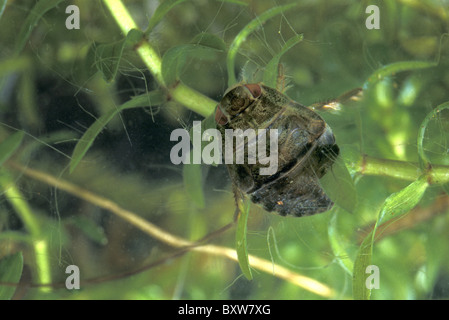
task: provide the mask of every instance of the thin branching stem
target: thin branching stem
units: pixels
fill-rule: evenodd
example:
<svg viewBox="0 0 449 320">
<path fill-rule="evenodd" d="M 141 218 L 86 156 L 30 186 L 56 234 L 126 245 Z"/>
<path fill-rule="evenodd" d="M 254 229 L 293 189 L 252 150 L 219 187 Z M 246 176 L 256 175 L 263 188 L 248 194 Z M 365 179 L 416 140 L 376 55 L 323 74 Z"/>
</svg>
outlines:
<svg viewBox="0 0 449 320">
<path fill-rule="evenodd" d="M 7 200 L 18 215 L 33 239 L 32 244 L 37 271 L 37 276 L 40 282 L 46 283 L 51 281 L 51 269 L 49 259 L 48 242 L 43 233 L 39 222 L 25 199 L 25 198 L 17 186 L 14 180 L 5 169 L 0 174 L 0 185 Z M 48 291 L 48 288 L 42 288 L 43 291 Z"/>
<path fill-rule="evenodd" d="M 217 103 L 213 100 L 180 82 L 173 86 L 167 87 L 162 76 L 162 61 L 159 55 L 146 38 L 144 38 L 135 49 L 159 85 L 167 90 L 169 98 L 185 106 L 195 112 L 205 117 L 212 113 Z M 134 29 L 138 29 L 138 27 L 121 0 L 104 0 L 105 5 L 108 7 L 113 17 L 124 35 L 127 35 L 130 30 Z"/>
<path fill-rule="evenodd" d="M 237 262 L 238 258 L 235 249 L 209 244 L 202 245 L 196 242 L 192 242 L 172 234 L 164 230 L 139 216 L 135 213 L 121 207 L 112 200 L 102 197 L 69 182 L 52 176 L 44 172 L 22 166 L 16 163 L 10 162 L 9 166 L 14 169 L 31 178 L 45 183 L 67 192 L 90 203 L 107 210 L 143 231 L 150 236 L 168 245 L 179 248 L 188 248 L 193 251 L 224 257 Z M 335 291 L 326 285 L 316 280 L 297 273 L 270 261 L 251 255 L 248 256 L 251 267 L 273 275 L 316 294 L 327 298 L 331 298 L 335 296 Z"/>
<path fill-rule="evenodd" d="M 376 176 L 386 176 L 409 181 L 416 181 L 423 173 L 418 163 L 376 158 L 365 155 L 358 159 L 358 161 L 351 162 L 349 165 L 354 171 L 363 175 Z M 441 165 L 430 165 L 426 170 L 425 174 L 426 174 L 428 182 L 432 184 L 443 184 L 449 182 L 449 166 Z"/>
</svg>

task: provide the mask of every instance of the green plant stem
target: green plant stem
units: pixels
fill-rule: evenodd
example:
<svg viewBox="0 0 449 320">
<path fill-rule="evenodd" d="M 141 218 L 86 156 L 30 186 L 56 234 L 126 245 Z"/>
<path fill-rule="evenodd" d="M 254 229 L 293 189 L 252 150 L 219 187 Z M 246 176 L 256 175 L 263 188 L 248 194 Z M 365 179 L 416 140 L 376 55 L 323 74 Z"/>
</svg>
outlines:
<svg viewBox="0 0 449 320">
<path fill-rule="evenodd" d="M 25 199 L 25 198 L 17 187 L 12 177 L 3 169 L 0 174 L 0 185 L 4 193 L 4 196 L 14 209 L 18 215 L 31 236 L 33 249 L 34 251 L 36 266 L 39 283 L 51 283 L 51 270 L 49 260 L 48 244 L 42 233 L 39 223 Z M 42 287 L 41 291 L 49 291 L 50 288 Z"/>
<path fill-rule="evenodd" d="M 143 61 L 160 86 L 164 87 L 168 92 L 169 97 L 175 101 L 182 104 L 193 111 L 205 117 L 212 113 L 218 103 L 195 90 L 185 85 L 181 82 L 172 87 L 167 87 L 162 76 L 161 69 L 162 61 L 159 55 L 146 38 L 144 38 L 140 44 L 136 47 L 136 51 Z M 110 11 L 113 17 L 123 33 L 126 36 L 131 29 L 138 29 L 138 28 L 135 22 L 121 0 L 103 0 Z"/>
<path fill-rule="evenodd" d="M 124 35 L 126 36 L 130 30 L 135 29 L 139 29 L 129 12 L 123 4 L 121 0 L 104 0 L 104 2 L 109 9 L 113 17 Z M 144 40 L 136 49 L 137 52 L 142 59 L 145 63 L 149 70 L 159 83 L 163 85 L 164 83 L 161 72 L 161 59 L 157 53 L 148 41 Z"/>
<path fill-rule="evenodd" d="M 381 159 L 368 156 L 365 155 L 359 158 L 357 161 L 349 163 L 349 165 L 353 171 L 357 172 L 364 175 L 386 176 L 409 181 L 413 181 L 418 179 L 423 174 L 418 163 L 393 160 Z M 429 183 L 434 184 L 441 184 L 449 182 L 449 166 L 439 165 L 434 165 L 427 168 L 426 173 Z"/>
<path fill-rule="evenodd" d="M 169 90 L 170 96 L 176 101 L 182 104 L 188 108 L 192 110 L 205 117 L 209 116 L 214 110 L 217 104 L 217 102 L 201 94 L 180 82 L 177 86 Z"/>
</svg>

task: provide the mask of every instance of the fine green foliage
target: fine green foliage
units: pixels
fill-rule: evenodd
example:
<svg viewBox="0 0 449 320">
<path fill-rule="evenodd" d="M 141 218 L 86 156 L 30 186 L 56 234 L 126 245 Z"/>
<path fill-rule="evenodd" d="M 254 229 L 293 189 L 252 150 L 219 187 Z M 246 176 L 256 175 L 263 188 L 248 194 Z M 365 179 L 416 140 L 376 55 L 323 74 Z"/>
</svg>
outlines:
<svg viewBox="0 0 449 320">
<path fill-rule="evenodd" d="M 354 213 L 357 203 L 357 195 L 355 186 L 352 178 L 347 168 L 345 163 L 341 157 L 337 157 L 337 158 L 330 172 L 320 179 L 320 183 L 324 189 L 326 193 L 334 202 L 337 205 L 345 210 L 350 213 Z"/>
<path fill-rule="evenodd" d="M 95 222 L 88 218 L 83 216 L 76 216 L 67 220 L 67 225 L 76 227 L 88 238 L 93 241 L 99 245 L 104 245 L 108 243 L 107 237 L 105 234 L 104 229 L 97 225 Z"/>
<path fill-rule="evenodd" d="M 332 248 L 333 253 L 336 258 L 338 262 L 347 273 L 351 276 L 354 268 L 354 260 L 350 257 L 343 244 L 342 238 L 339 235 L 337 222 L 338 214 L 338 210 L 335 211 L 331 218 L 329 222 L 328 231 L 329 240 Z"/>
<path fill-rule="evenodd" d="M 203 188 L 203 183 L 202 164 L 196 164 L 192 163 L 192 158 L 189 164 L 183 164 L 183 183 L 186 191 L 190 198 L 195 204 L 199 208 L 205 208 L 205 200 Z"/>
<path fill-rule="evenodd" d="M 247 223 L 250 210 L 250 204 L 249 200 L 239 204 L 239 215 L 237 224 L 236 235 L 236 250 L 238 258 L 239 265 L 243 274 L 248 280 L 252 280 L 253 277 L 248 257 L 247 236 Z"/>
<path fill-rule="evenodd" d="M 400 191 L 393 194 L 386 199 L 380 211 L 372 232 L 366 236 L 361 245 L 354 263 L 353 280 L 353 291 L 354 299 L 358 299 L 365 300 L 370 298 L 371 290 L 366 284 L 366 270 L 372 261 L 373 247 L 376 236 L 377 226 L 392 219 L 399 219 L 404 214 L 408 212 L 418 204 L 427 188 L 428 184 L 425 176 L 422 177 L 409 185 Z"/>
<path fill-rule="evenodd" d="M 215 59 L 215 54 L 225 51 L 226 47 L 223 41 L 219 38 L 210 34 L 199 34 L 193 39 L 191 44 L 182 45 L 169 49 L 164 55 L 162 61 L 162 75 L 166 85 L 171 86 L 178 80 L 189 58 L 194 57 L 198 59 Z"/>
<path fill-rule="evenodd" d="M 161 2 L 161 3 L 157 8 L 153 14 L 148 22 L 148 24 L 147 28 L 145 32 L 147 34 L 149 34 L 153 29 L 165 16 L 172 8 L 186 1 L 187 0 L 168 0 Z M 219 1 L 234 3 L 240 5 L 246 6 L 248 4 L 246 3 L 241 1 L 233 0 L 221 0 Z"/>
<path fill-rule="evenodd" d="M 31 10 L 23 23 L 16 42 L 15 50 L 14 51 L 16 55 L 20 54 L 29 38 L 34 28 L 38 23 L 45 13 L 52 9 L 64 0 L 43 0 L 42 1 L 38 1 L 35 5 Z M 2 7 L 4 7 L 4 3 Z"/>
<path fill-rule="evenodd" d="M 70 162 L 70 172 L 73 172 L 88 150 L 92 145 L 96 137 L 113 118 L 123 110 L 147 106 L 156 106 L 162 103 L 164 99 L 162 93 L 158 90 L 149 93 L 134 97 L 115 109 L 113 109 L 106 113 L 95 121 L 83 135 L 75 147 Z"/>
<path fill-rule="evenodd" d="M 449 298 L 449 100 L 447 7 L 436 1 L 357 1 L 187 0 L 141 1 L 106 0 L 73 2 L 79 7 L 80 29 L 66 29 L 68 3 L 58 0 L 0 1 L 0 261 L 0 299 L 12 299 L 24 264 L 32 271 L 19 295 L 26 299 L 445 299 Z M 318 112 L 332 130 L 341 153 L 320 183 L 335 204 L 330 211 L 301 218 L 279 216 L 235 195 L 225 164 L 174 164 L 169 157 L 174 144 L 169 135 L 177 128 L 187 131 L 201 152 L 216 137 L 208 136 L 198 143 L 206 129 L 216 129 L 215 108 L 228 88 L 243 82 L 260 83 L 277 88 L 293 100 Z M 81 290 L 69 290 L 64 287 L 68 264 L 81 268 Z M 367 28 L 367 5 L 379 6 L 380 29 Z M 368 286 L 371 266 L 379 268 L 378 288 Z M 201 132 L 193 132 L 193 121 L 201 121 Z M 293 129 L 290 138 L 301 132 Z M 237 201 L 239 214 L 234 222 Z"/>
<path fill-rule="evenodd" d="M 0 300 L 9 300 L 13 295 L 16 289 L 12 284 L 18 283 L 22 274 L 23 264 L 23 257 L 21 251 L 14 254 L 0 259 L 0 282 L 7 283 L 11 285 L 7 286 L 0 286 Z"/>
<path fill-rule="evenodd" d="M 145 33 L 150 33 L 153 29 L 165 16 L 172 8 L 181 3 L 187 1 L 185 0 L 166 0 L 168 1 L 163 1 L 157 8 L 153 14 L 148 22 L 148 24 L 147 29 Z"/>
<path fill-rule="evenodd" d="M 143 34 L 141 31 L 135 29 L 131 29 L 124 39 L 117 42 L 105 44 L 92 44 L 89 54 L 93 57 L 88 60 L 92 65 L 95 64 L 98 71 L 100 71 L 107 82 L 111 82 L 116 78 L 119 67 L 123 57 L 124 52 L 132 49 L 142 40 Z"/>
<path fill-rule="evenodd" d="M 1 0 L 0 3 L 0 20 L 2 16 L 7 3 L 7 0 Z"/>
<path fill-rule="evenodd" d="M 442 113 L 444 109 L 449 109 L 449 101 L 438 106 L 430 112 L 428 114 L 423 121 L 420 127 L 418 135 L 417 146 L 420 164 L 421 170 L 425 170 L 431 163 L 429 159 L 425 153 L 424 145 L 424 141 L 426 130 L 431 120 L 437 119 L 439 114 Z"/>
<path fill-rule="evenodd" d="M 370 86 L 372 86 L 386 77 L 391 76 L 399 72 L 435 67 L 437 66 L 437 62 L 417 61 L 402 61 L 383 66 L 375 71 L 366 81 L 363 86 L 365 90 Z"/>
<path fill-rule="evenodd" d="M 203 171 L 204 167 L 200 164 L 195 164 L 193 160 L 193 153 L 189 153 L 190 160 L 188 164 L 183 164 L 183 181 L 184 187 L 187 193 L 194 203 L 200 208 L 204 208 L 205 204 L 205 197 L 203 188 L 204 182 Z M 196 148 L 201 151 L 201 155 L 202 155 L 205 145 L 210 142 L 202 140 L 203 135 L 206 130 L 216 128 L 215 119 L 215 114 L 210 115 L 201 121 L 201 130 L 196 131 L 197 127 L 192 127 L 189 133 L 193 145 L 194 151 Z M 195 138 L 201 141 L 201 145 L 198 147 L 194 141 Z M 212 164 L 215 166 L 218 164 Z"/>
<path fill-rule="evenodd" d="M 270 87 L 276 88 L 278 75 L 279 71 L 278 67 L 280 62 L 281 57 L 289 50 L 297 44 L 303 40 L 304 36 L 300 34 L 291 38 L 285 43 L 280 52 L 275 55 L 268 63 L 265 70 L 263 77 L 263 83 Z"/>
<path fill-rule="evenodd" d="M 23 139 L 24 135 L 23 131 L 19 131 L 9 136 L 3 141 L 0 144 L 0 168 L 6 160 L 18 149 Z"/>
<path fill-rule="evenodd" d="M 284 6 L 275 7 L 268 10 L 253 20 L 244 27 L 234 39 L 229 48 L 227 58 L 228 83 L 228 87 L 234 86 L 237 82 L 235 75 L 235 62 L 236 56 L 239 50 L 241 45 L 245 42 L 248 36 L 255 31 L 262 27 L 262 24 L 269 19 L 277 15 L 282 14 L 286 10 L 293 8 L 296 5 L 292 3 Z"/>
</svg>

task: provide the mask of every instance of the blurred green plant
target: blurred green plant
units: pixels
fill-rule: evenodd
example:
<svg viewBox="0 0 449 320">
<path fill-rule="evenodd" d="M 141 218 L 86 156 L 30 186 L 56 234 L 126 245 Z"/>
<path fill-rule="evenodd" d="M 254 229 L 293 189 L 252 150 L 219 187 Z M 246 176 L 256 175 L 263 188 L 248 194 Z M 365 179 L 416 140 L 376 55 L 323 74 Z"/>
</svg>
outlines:
<svg viewBox="0 0 449 320">
<path fill-rule="evenodd" d="M 29 293 L 30 297 L 71 297 L 55 289 L 64 278 L 50 261 L 56 257 L 58 264 L 82 264 L 80 268 L 99 275 L 104 267 L 90 262 L 97 252 L 94 246 L 76 247 L 76 240 L 83 236 L 99 246 L 119 246 L 122 230 L 131 226 L 176 251 L 164 250 L 150 242 L 141 249 L 147 253 L 133 270 L 110 267 L 108 272 L 121 275 L 131 293 L 121 297 L 165 299 L 179 296 L 190 298 L 221 297 L 216 288 L 226 285 L 241 274 L 264 285 L 250 294 L 249 298 L 372 298 L 429 298 L 439 284 L 438 277 L 449 277 L 449 247 L 447 243 L 448 205 L 444 206 L 449 188 L 449 121 L 446 89 L 449 81 L 443 70 L 447 69 L 445 38 L 445 20 L 449 8 L 426 1 L 426 5 L 401 1 L 380 1 L 383 22 L 380 30 L 363 30 L 365 1 L 305 4 L 294 1 L 270 2 L 219 1 L 193 5 L 191 1 L 162 1 L 147 20 L 138 14 L 140 4 L 118 0 L 102 0 L 105 10 L 96 17 L 83 17 L 84 33 L 75 30 L 71 39 L 65 39 L 67 30 L 47 33 L 48 43 L 38 37 L 46 23 L 51 30 L 64 19 L 58 9 L 62 2 L 49 0 L 21 6 L 0 2 L 0 25 L 4 26 L 18 16 L 26 16 L 16 40 L 4 30 L 0 39 L 9 45 L 9 53 L 0 55 L 0 93 L 6 92 L 13 73 L 23 79 L 17 84 L 18 120 L 11 121 L 12 103 L 0 99 L 2 122 L 0 152 L 1 180 L 5 205 L 0 212 L 0 258 L 0 299 L 12 298 L 25 261 L 34 271 L 33 282 L 42 289 Z M 107 169 L 106 155 L 94 148 L 105 132 L 114 129 L 129 137 L 126 128 L 131 122 L 122 119 L 124 113 L 148 108 L 163 106 L 164 121 L 181 123 L 190 118 L 185 109 L 203 117 L 206 129 L 213 123 L 213 111 L 224 89 L 237 83 L 236 70 L 243 70 L 243 78 L 277 86 L 280 61 L 286 64 L 289 96 L 309 105 L 363 84 L 363 98 L 355 103 L 344 105 L 340 114 L 323 114 L 335 133 L 342 152 L 335 169 L 322 180 L 326 190 L 337 204 L 329 213 L 295 220 L 259 214 L 260 209 L 241 206 L 235 237 L 226 238 L 235 204 L 228 195 L 222 199 L 204 188 L 208 169 L 200 165 L 185 165 L 182 174 L 183 185 L 155 179 L 149 187 L 142 175 Z M 85 112 L 94 115 L 73 148 L 59 150 L 55 142 L 74 141 L 72 132 L 44 132 L 45 121 L 37 96 L 45 79 L 39 72 L 60 77 L 77 90 L 72 96 L 82 110 L 77 94 L 90 92 L 97 108 Z M 118 84 L 121 78 L 144 78 L 145 69 L 150 72 L 154 89 L 148 86 L 121 102 Z M 80 298 L 109 297 L 115 281 L 91 277 L 81 285 L 98 284 L 72 296 Z M 239 262 L 241 271 L 224 274 L 210 267 L 211 262 L 197 256 L 205 255 Z M 366 288 L 367 267 L 373 264 L 381 267 L 380 291 Z M 25 195 L 42 193 L 54 199 L 56 216 L 52 217 L 50 207 Z M 108 226 L 111 236 L 102 231 L 104 211 L 114 213 L 118 219 Z M 408 231 L 385 238 L 381 235 L 409 220 Z M 83 201 L 79 207 L 54 195 L 61 191 Z M 82 13 L 95 12 L 96 3 L 77 1 Z M 11 207 L 24 229 L 12 228 Z M 42 145 L 58 150 L 58 160 L 42 150 Z M 195 19 L 196 36 L 182 26 Z M 75 210 L 66 215 L 57 205 L 60 201 Z M 136 260 L 124 250 L 116 261 Z M 175 258 L 181 258 L 176 270 L 165 264 Z M 210 15 L 215 10 L 216 16 L 205 25 L 202 14 Z M 298 21 L 288 18 L 291 11 L 301 17 Z M 294 86 L 307 92 L 302 96 L 292 90 Z M 218 64 L 219 68 L 202 71 L 211 64 Z M 145 292 L 134 290 L 145 282 Z M 265 278 L 251 270 L 260 270 L 267 274 Z M 212 27 L 215 23 L 223 28 L 220 33 Z M 170 20 L 183 12 L 183 20 Z M 224 245 L 207 243 L 213 240 L 223 241 Z M 80 216 L 77 207 L 89 213 Z M 163 289 L 167 283 L 174 295 Z M 352 291 L 348 290 L 347 281 L 352 281 Z M 42 185 L 52 187 L 50 195 Z M 274 278 L 285 279 L 281 286 Z M 316 23 L 318 12 L 324 19 Z M 427 51 L 417 49 L 426 44 Z"/>
</svg>

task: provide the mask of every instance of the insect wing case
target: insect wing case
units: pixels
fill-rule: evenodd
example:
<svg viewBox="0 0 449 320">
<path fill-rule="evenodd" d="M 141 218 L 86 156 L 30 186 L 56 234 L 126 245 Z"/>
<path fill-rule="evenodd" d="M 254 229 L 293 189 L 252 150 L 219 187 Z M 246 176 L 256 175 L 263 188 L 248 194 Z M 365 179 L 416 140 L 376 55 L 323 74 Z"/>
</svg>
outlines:
<svg viewBox="0 0 449 320">
<path fill-rule="evenodd" d="M 229 90 L 225 95 L 217 108 L 217 114 L 223 124 L 217 123 L 217 127 L 221 131 L 223 142 L 223 150 L 226 150 L 226 129 L 241 130 L 254 129 L 258 134 L 246 137 L 243 144 L 234 139 L 232 153 L 243 152 L 245 161 L 243 164 L 227 164 L 232 181 L 239 190 L 248 194 L 253 202 L 260 204 L 268 211 L 274 211 L 283 216 L 288 215 L 298 216 L 309 215 L 329 210 L 333 204 L 319 184 L 319 180 L 333 164 L 339 152 L 333 133 L 327 124 L 318 114 L 304 106 L 291 100 L 275 89 L 258 84 L 240 85 Z M 270 156 L 270 148 L 269 129 L 276 129 L 278 138 L 277 159 L 277 170 L 274 174 L 262 175 L 260 169 L 268 166 L 257 159 L 254 163 L 249 163 L 248 152 L 250 146 L 254 147 L 260 136 L 260 129 L 266 129 L 265 155 Z"/>
</svg>

